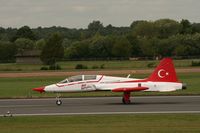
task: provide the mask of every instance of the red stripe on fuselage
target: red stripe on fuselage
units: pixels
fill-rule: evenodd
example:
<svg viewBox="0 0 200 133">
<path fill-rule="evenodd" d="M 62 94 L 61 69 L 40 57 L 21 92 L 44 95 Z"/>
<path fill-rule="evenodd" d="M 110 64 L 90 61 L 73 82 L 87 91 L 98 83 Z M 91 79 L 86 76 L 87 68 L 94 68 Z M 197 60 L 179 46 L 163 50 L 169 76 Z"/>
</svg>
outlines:
<svg viewBox="0 0 200 133">
<path fill-rule="evenodd" d="M 140 91 L 146 90 L 149 88 L 147 87 L 134 87 L 132 88 L 117 88 L 112 90 L 112 92 L 127 92 Z"/>
</svg>

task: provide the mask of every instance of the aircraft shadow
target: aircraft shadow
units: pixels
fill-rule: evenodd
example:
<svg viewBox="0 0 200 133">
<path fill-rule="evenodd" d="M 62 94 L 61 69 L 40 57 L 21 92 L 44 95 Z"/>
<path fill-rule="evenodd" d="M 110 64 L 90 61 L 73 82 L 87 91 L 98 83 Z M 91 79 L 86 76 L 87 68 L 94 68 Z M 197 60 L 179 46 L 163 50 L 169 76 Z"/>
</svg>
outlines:
<svg viewBox="0 0 200 133">
<path fill-rule="evenodd" d="M 169 105 L 178 104 L 185 104 L 182 102 L 133 102 L 129 104 L 117 103 L 107 103 L 107 105 L 161 105 L 159 104 L 164 105 L 171 104 Z"/>
</svg>

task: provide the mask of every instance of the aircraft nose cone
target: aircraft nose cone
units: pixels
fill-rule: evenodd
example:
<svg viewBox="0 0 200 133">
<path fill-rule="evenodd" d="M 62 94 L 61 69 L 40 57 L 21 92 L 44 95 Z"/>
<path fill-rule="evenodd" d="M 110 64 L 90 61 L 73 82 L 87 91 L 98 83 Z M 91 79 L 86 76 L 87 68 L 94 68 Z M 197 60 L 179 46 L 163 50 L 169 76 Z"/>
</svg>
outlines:
<svg viewBox="0 0 200 133">
<path fill-rule="evenodd" d="M 44 88 L 46 87 L 39 87 L 37 88 L 33 88 L 32 90 L 40 92 L 40 93 L 45 92 Z"/>
</svg>

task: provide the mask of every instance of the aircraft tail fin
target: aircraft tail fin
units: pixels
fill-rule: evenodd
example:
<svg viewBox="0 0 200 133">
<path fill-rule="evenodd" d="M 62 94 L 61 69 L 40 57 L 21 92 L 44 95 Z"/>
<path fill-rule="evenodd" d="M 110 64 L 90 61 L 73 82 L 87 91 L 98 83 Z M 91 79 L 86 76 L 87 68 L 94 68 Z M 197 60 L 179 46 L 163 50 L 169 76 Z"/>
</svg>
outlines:
<svg viewBox="0 0 200 133">
<path fill-rule="evenodd" d="M 165 58 L 161 60 L 160 63 L 153 72 L 148 78 L 149 81 L 166 82 L 176 82 L 178 81 L 175 70 L 172 59 L 170 58 Z"/>
</svg>

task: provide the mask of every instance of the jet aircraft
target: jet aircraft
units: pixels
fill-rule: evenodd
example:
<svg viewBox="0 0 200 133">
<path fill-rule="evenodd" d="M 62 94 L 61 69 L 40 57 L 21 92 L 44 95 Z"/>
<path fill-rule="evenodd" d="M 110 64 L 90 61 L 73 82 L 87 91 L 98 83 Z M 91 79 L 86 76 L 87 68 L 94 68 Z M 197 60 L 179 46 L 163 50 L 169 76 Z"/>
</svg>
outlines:
<svg viewBox="0 0 200 133">
<path fill-rule="evenodd" d="M 127 77 L 117 77 L 101 75 L 80 75 L 74 76 L 67 78 L 64 80 L 54 84 L 42 87 L 34 88 L 32 89 L 41 93 L 46 92 L 51 92 L 59 94 L 61 93 L 82 92 L 102 91 L 123 92 L 122 102 L 125 104 L 128 104 L 132 102 L 130 100 L 131 92 L 142 91 L 151 91 L 166 92 L 179 90 L 184 89 L 186 89 L 186 85 L 179 81 L 177 77 L 173 63 L 173 60 L 170 58 L 165 58 L 160 61 L 160 63 L 153 72 L 150 76 L 144 79 L 139 79 Z M 62 102 L 59 96 L 57 96 L 56 104 L 61 106 Z"/>
</svg>

